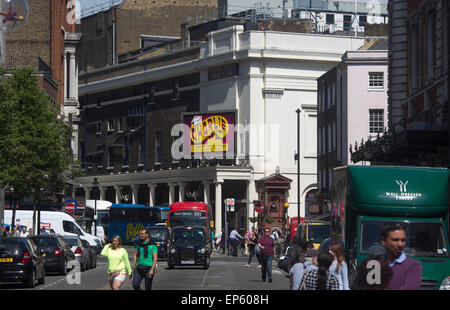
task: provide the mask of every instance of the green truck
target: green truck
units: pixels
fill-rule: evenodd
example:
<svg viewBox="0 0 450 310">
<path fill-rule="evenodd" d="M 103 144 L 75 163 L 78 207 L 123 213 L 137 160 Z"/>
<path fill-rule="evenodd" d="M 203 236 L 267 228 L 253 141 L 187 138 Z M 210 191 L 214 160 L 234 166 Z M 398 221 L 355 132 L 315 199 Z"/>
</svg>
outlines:
<svg viewBox="0 0 450 310">
<path fill-rule="evenodd" d="M 423 268 L 421 289 L 450 289 L 449 229 L 449 170 L 442 168 L 402 167 L 384 166 L 347 166 L 334 169 L 332 196 L 332 221 L 331 238 L 335 241 L 340 240 L 344 243 L 346 260 L 349 268 L 349 281 L 352 287 L 356 289 L 356 268 L 369 255 L 384 255 L 384 249 L 381 244 L 380 231 L 385 222 L 402 222 L 406 224 L 407 236 L 405 254 L 421 262 Z"/>
</svg>

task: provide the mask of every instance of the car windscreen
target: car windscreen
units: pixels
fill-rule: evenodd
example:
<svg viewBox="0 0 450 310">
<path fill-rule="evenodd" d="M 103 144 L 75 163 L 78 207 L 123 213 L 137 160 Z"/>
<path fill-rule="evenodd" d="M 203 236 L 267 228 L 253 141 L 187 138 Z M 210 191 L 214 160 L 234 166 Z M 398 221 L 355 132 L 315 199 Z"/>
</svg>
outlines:
<svg viewBox="0 0 450 310">
<path fill-rule="evenodd" d="M 159 241 L 163 241 L 168 237 L 167 234 L 167 230 L 157 229 L 150 229 L 150 239 L 152 240 Z"/>
<path fill-rule="evenodd" d="M 205 242 L 205 232 L 204 230 L 196 229 L 178 229 L 173 231 L 173 241 L 177 243 L 181 242 L 182 243 L 201 243 Z"/>
<path fill-rule="evenodd" d="M 58 246 L 57 239 L 55 238 L 32 238 L 38 248 L 57 248 Z"/>
<path fill-rule="evenodd" d="M 320 243 L 325 239 L 330 237 L 330 226 L 328 225 L 309 225 L 309 229 L 308 234 L 309 240 L 313 243 Z"/>
<path fill-rule="evenodd" d="M 448 257 L 448 247 L 444 235 L 444 231 L 441 223 L 417 222 L 403 222 L 406 228 L 406 245 L 404 251 L 406 255 L 421 257 Z M 361 254 L 365 254 L 384 255 L 384 248 L 381 243 L 381 238 L 380 233 L 385 221 L 362 221 L 361 226 L 360 251 Z"/>
<path fill-rule="evenodd" d="M 72 238 L 65 238 L 66 242 L 68 243 L 70 247 L 79 246 L 79 242 L 78 239 Z"/>
<path fill-rule="evenodd" d="M 26 250 L 26 247 L 24 243 L 19 240 L 9 239 L 2 239 L 2 243 L 0 245 L 0 256 L 9 255 L 16 255 L 20 254 Z"/>
</svg>

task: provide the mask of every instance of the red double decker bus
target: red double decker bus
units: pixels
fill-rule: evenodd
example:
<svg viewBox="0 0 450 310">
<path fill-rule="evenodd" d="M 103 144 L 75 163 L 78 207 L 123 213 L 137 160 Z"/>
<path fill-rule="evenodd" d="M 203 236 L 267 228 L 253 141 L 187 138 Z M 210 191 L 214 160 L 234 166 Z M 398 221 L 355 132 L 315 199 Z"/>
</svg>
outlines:
<svg viewBox="0 0 450 310">
<path fill-rule="evenodd" d="M 202 202 L 178 202 L 170 205 L 167 222 L 168 220 L 167 227 L 172 228 L 178 226 L 192 226 L 196 225 L 205 227 L 208 233 L 213 225 L 212 224 L 212 210 L 210 205 Z"/>
</svg>

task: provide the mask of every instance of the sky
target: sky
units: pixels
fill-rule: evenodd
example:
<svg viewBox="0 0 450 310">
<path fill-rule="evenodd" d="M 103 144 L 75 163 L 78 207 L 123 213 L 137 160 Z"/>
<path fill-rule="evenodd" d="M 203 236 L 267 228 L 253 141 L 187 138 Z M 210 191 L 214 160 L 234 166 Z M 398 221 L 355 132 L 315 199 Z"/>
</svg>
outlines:
<svg viewBox="0 0 450 310">
<path fill-rule="evenodd" d="M 82 10 L 87 8 L 95 6 L 99 4 L 106 4 L 112 1 L 108 0 L 78 0 L 80 4 Z M 119 0 L 115 0 L 116 2 Z"/>
</svg>

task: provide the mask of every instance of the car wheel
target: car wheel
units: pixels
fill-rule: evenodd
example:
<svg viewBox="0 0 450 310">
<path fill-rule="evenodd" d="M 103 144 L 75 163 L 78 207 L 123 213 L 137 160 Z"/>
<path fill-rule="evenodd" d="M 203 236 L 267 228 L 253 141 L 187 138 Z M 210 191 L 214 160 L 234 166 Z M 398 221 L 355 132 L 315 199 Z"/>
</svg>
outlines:
<svg viewBox="0 0 450 310">
<path fill-rule="evenodd" d="M 208 269 L 209 269 L 210 262 L 210 258 L 209 257 L 206 259 L 205 266 L 204 264 L 203 269 L 207 270 Z"/>
<path fill-rule="evenodd" d="M 97 258 L 95 255 L 94 260 L 93 268 L 95 269 L 97 266 Z"/>
<path fill-rule="evenodd" d="M 81 264 L 81 271 L 84 272 L 86 270 L 87 262 L 88 261 L 84 260 L 84 263 Z"/>
<path fill-rule="evenodd" d="M 34 288 L 36 284 L 36 273 L 34 269 L 33 268 L 31 275 L 29 279 L 27 279 L 26 283 L 26 287 L 30 288 Z"/>
<path fill-rule="evenodd" d="M 60 271 L 60 275 L 67 275 L 68 270 L 67 269 L 67 261 L 64 261 L 64 265 L 63 265 L 61 270 Z"/>
</svg>

